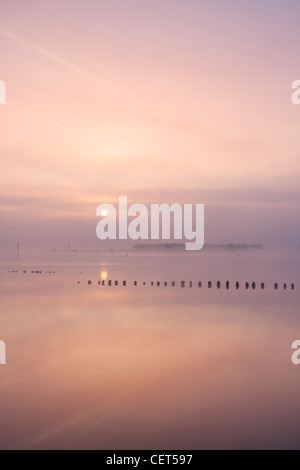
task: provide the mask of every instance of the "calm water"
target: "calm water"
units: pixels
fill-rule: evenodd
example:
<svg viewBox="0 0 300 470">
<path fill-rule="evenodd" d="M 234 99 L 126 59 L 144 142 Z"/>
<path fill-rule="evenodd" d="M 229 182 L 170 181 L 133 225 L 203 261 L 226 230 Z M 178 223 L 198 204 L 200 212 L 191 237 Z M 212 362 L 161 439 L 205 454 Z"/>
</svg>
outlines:
<svg viewBox="0 0 300 470">
<path fill-rule="evenodd" d="M 7 449 L 163 449 L 300 448 L 300 367 L 291 363 L 291 343 L 300 337 L 299 253 L 281 254 L 262 252 L 258 253 L 221 253 L 196 255 L 163 255 L 53 254 L 47 259 L 8 261 L 1 264 L 0 339 L 5 341 L 7 349 L 7 366 L 0 366 L 0 449 Z M 258 283 L 256 290 L 245 290 L 245 281 Z M 119 286 L 107 287 L 108 280 L 119 280 Z M 240 290 L 235 289 L 235 281 L 240 281 Z M 181 288 L 180 280 L 186 281 L 186 288 Z M 102 278 L 107 286 L 97 285 Z M 260 289 L 260 282 L 265 282 L 265 290 Z M 230 281 L 229 291 L 225 287 L 225 281 Z M 279 289 L 274 291 L 274 282 L 278 282 Z M 208 281 L 212 281 L 212 289 L 207 288 Z M 221 281 L 221 289 L 216 288 L 217 281 Z M 286 281 L 288 290 L 282 290 Z M 293 281 L 295 290 L 289 288 Z"/>
</svg>

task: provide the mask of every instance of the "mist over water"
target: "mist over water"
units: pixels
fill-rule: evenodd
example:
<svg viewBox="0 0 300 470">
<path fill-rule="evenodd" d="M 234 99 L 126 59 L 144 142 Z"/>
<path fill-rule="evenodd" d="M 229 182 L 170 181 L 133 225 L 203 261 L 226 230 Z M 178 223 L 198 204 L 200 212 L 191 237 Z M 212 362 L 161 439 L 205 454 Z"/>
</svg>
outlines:
<svg viewBox="0 0 300 470">
<path fill-rule="evenodd" d="M 300 335 L 299 302 L 299 254 L 260 252 L 252 253 L 203 253 L 197 257 L 186 254 L 166 254 L 52 253 L 39 262 L 33 258 L 1 264 L 1 309 L 0 330 L 7 347 L 7 365 L 1 368 L 0 397 L 1 428 L 0 448 L 51 449 L 82 449 L 170 448 L 174 449 L 223 448 L 297 448 L 299 441 L 300 410 L 299 399 L 300 382 L 299 369 L 291 363 L 291 344 Z M 260 289 L 261 282 L 265 283 L 265 290 Z M 256 282 L 256 290 L 252 289 L 252 282 Z M 248 280 L 250 289 L 244 289 Z"/>
<path fill-rule="evenodd" d="M 300 449 L 300 367 L 292 362 L 292 344 L 300 344 L 300 216 L 300 147 L 298 89 L 299 74 L 300 0 L 271 1 L 119 0 L 42 0 L 1 0 L 0 49 L 0 399 L 0 449 L 165 449 Z M 186 242 L 194 233 L 198 249 L 202 244 L 203 224 L 171 214 L 171 233 L 165 217 L 153 218 L 149 208 L 158 204 L 185 208 L 204 204 L 204 250 L 188 253 L 173 245 L 174 254 L 163 243 Z M 148 239 L 161 245 L 159 254 L 150 247 L 133 248 Z M 110 239 L 106 239 L 106 227 L 101 221 L 114 215 Z M 104 203 L 113 210 L 99 214 L 96 209 Z"/>
</svg>

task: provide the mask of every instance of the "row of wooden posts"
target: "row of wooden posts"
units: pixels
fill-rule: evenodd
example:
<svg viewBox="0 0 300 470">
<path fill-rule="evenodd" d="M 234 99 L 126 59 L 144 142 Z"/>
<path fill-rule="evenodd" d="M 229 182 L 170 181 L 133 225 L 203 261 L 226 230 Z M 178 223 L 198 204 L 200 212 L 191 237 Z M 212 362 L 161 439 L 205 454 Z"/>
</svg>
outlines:
<svg viewBox="0 0 300 470">
<path fill-rule="evenodd" d="M 26 274 L 55 274 L 55 271 L 49 271 L 33 270 L 29 271 L 23 270 L 25 271 L 19 271 L 21 272 L 19 273 Z M 8 271 L 9 273 L 18 274 L 19 272 L 18 270 L 11 270 L 13 271 Z"/>
<path fill-rule="evenodd" d="M 237 290 L 244 287 L 247 290 L 251 289 L 253 290 L 258 289 L 265 290 L 265 282 L 258 283 L 254 282 L 248 282 L 242 283 L 238 282 L 233 283 L 233 287 Z M 193 283 L 193 281 L 180 281 L 179 285 L 182 289 L 186 287 L 191 288 L 195 285 L 199 288 L 205 288 L 206 284 L 208 289 L 212 289 L 214 285 L 212 281 L 208 281 L 207 284 L 199 280 L 198 283 Z M 126 280 L 119 283 L 119 281 L 105 280 L 101 280 L 103 281 L 98 281 L 98 285 L 105 286 L 117 286 L 121 285 L 126 288 L 128 284 Z M 148 285 L 155 287 L 168 287 L 166 286 L 176 287 L 176 281 L 169 282 L 165 281 L 164 282 L 158 281 L 151 281 Z M 282 286 L 283 290 L 289 290 L 287 289 L 295 290 L 295 283 L 289 283 L 291 284 L 285 282 L 284 284 L 274 283 L 274 289 L 277 290 Z M 134 281 L 133 285 L 136 287 L 140 285 L 145 286 L 148 284 L 144 282 L 139 284 L 138 281 Z M 232 285 L 230 281 L 226 281 L 225 287 L 228 291 Z M 220 281 L 217 281 L 216 286 L 217 289 L 221 289 L 222 285 Z M 91 280 L 88 280 L 88 286 L 93 284 Z M 80 281 L 77 282 L 80 284 Z"/>
<path fill-rule="evenodd" d="M 244 284 L 238 281 L 232 284 L 235 288 L 237 290 L 244 287 L 247 290 L 251 289 L 253 290 L 258 289 L 265 290 L 265 283 L 247 282 Z M 123 287 L 127 287 L 127 281 L 123 280 L 122 282 L 109 280 L 102 280 L 98 281 L 98 285 L 105 286 L 117 286 L 122 285 Z M 280 284 L 276 282 L 274 285 L 274 290 L 278 290 L 282 286 L 283 290 L 295 290 L 295 283 L 285 283 Z M 150 284 L 153 287 L 169 286 L 176 287 L 176 282 L 174 281 L 169 282 L 165 281 L 164 282 L 158 281 L 151 281 Z M 180 287 L 183 288 L 187 287 L 192 288 L 194 285 L 193 281 L 185 281 L 181 280 L 180 283 Z M 212 281 L 207 281 L 207 289 L 211 289 L 215 286 Z M 195 284 L 200 288 L 205 287 L 206 283 L 199 281 Z M 231 285 L 230 281 L 226 281 L 225 287 L 228 291 L 230 289 Z M 221 289 L 222 286 L 221 281 L 217 281 L 216 286 L 217 289 Z M 42 274 L 42 271 L 34 270 L 36 271 L 31 271 L 31 274 Z M 46 274 L 55 274 L 55 271 L 45 271 Z M 138 281 L 134 281 L 134 285 L 135 287 L 139 286 Z M 146 282 L 142 282 L 140 285 L 146 286 L 148 284 Z M 92 285 L 92 281 L 88 280 L 88 285 Z M 15 270 L 8 272 L 17 273 L 19 272 Z M 27 271 L 23 271 L 23 275 L 27 273 Z M 80 281 L 77 282 L 80 284 Z"/>
</svg>

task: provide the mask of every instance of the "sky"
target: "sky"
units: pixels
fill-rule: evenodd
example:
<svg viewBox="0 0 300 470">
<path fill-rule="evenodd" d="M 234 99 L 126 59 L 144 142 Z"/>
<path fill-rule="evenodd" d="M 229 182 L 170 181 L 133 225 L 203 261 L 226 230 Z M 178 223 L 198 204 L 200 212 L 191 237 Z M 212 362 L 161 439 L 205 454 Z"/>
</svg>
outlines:
<svg viewBox="0 0 300 470">
<path fill-rule="evenodd" d="M 14 249 L 17 240 L 26 248 L 64 249 L 69 238 L 77 248 L 102 247 L 96 236 L 96 207 L 103 202 L 117 203 L 119 195 L 127 195 L 131 203 L 204 203 L 206 210 L 206 243 L 262 243 L 268 246 L 296 248 L 300 240 L 299 204 L 300 188 L 300 106 L 291 104 L 292 83 L 300 77 L 299 45 L 300 41 L 299 19 L 300 5 L 298 0 L 228 0 L 224 2 L 220 0 L 59 0 L 0 0 L 0 80 L 6 81 L 7 105 L 0 105 L 0 220 L 1 224 L 0 251 Z"/>
</svg>

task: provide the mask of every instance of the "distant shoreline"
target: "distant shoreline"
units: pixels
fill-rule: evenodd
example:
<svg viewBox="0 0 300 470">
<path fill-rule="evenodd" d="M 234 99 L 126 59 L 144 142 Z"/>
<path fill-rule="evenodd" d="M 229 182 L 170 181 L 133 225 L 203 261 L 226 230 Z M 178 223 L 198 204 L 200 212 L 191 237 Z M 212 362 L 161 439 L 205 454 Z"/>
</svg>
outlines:
<svg viewBox="0 0 300 470">
<path fill-rule="evenodd" d="M 112 249 L 108 248 L 104 250 L 102 249 L 69 249 L 59 250 L 55 249 L 51 252 L 62 253 L 104 253 L 102 252 L 123 254 L 130 253 L 134 254 L 159 253 L 188 253 L 185 248 L 185 243 L 168 243 L 146 244 L 141 243 L 139 244 L 135 244 L 132 248 L 124 249 Z M 264 246 L 260 244 L 206 244 L 198 253 L 211 251 L 216 252 L 258 251 L 265 250 Z"/>
<path fill-rule="evenodd" d="M 170 252 L 174 253 L 178 252 L 180 253 L 185 252 L 185 244 L 177 243 L 169 243 L 167 244 L 136 244 L 133 248 L 134 252 Z M 207 251 L 245 251 L 262 250 L 264 249 L 263 245 L 257 244 L 250 244 L 252 245 L 244 244 L 206 244 L 200 252 Z"/>
</svg>

